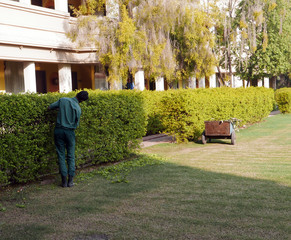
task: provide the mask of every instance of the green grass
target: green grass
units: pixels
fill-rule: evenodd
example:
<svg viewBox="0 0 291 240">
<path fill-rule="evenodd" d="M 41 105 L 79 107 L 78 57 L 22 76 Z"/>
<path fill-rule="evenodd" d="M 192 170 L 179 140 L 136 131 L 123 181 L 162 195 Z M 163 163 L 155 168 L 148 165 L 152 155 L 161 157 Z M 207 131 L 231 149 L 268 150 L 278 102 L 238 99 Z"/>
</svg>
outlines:
<svg viewBox="0 0 291 240">
<path fill-rule="evenodd" d="M 91 171 L 90 173 L 79 173 L 76 187 L 63 189 L 59 185 L 59 177 L 55 183 L 47 185 L 33 184 L 6 189 L 0 193 L 0 208 L 5 210 L 0 212 L 0 239 L 140 239 L 144 240 L 161 239 L 232 239 L 274 239 L 279 240 L 291 239 L 291 157 L 290 153 L 291 137 L 291 115 L 278 115 L 237 132 L 237 145 L 229 145 L 229 140 L 219 140 L 203 145 L 199 143 L 177 144 L 162 144 L 143 149 L 142 153 L 151 155 L 142 155 L 131 162 Z"/>
</svg>

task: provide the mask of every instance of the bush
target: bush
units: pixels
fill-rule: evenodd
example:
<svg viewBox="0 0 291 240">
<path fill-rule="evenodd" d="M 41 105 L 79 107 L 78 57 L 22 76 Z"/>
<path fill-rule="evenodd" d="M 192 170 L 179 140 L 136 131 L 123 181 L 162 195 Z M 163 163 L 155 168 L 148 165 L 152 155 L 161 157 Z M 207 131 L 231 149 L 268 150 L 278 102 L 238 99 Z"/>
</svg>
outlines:
<svg viewBox="0 0 291 240">
<path fill-rule="evenodd" d="M 167 91 L 148 91 L 146 90 L 142 92 L 142 95 L 144 99 L 145 105 L 145 110 L 147 122 L 147 129 L 146 134 L 149 135 L 160 133 L 164 131 L 165 129 L 162 122 L 162 118 L 163 112 L 161 108 L 161 100 L 167 93 Z"/>
<path fill-rule="evenodd" d="M 275 99 L 279 109 L 282 113 L 291 113 L 291 88 L 283 88 L 276 90 L 275 95 Z"/>
<path fill-rule="evenodd" d="M 236 89 L 230 88 L 196 89 L 169 90 L 164 93 L 157 108 L 160 116 L 161 130 L 176 137 L 177 141 L 180 142 L 191 140 L 197 140 L 201 135 L 204 129 L 204 121 L 217 120 L 228 120 L 232 118 L 236 118 L 240 120 L 240 124 L 252 123 L 260 121 L 269 114 L 273 107 L 274 97 L 274 93 L 272 89 L 250 87 L 252 88 L 240 88 Z"/>
<path fill-rule="evenodd" d="M 57 111 L 51 110 L 47 110 L 48 105 L 62 97 L 74 97 L 77 92 L 72 92 L 68 94 L 50 93 L 45 95 L 31 94 L 22 94 L 12 95 L 4 94 L 0 95 L 0 143 L 1 147 L 0 162 L 0 184 L 4 184 L 14 182 L 25 182 L 36 179 L 43 174 L 48 174 L 57 170 L 57 156 L 55 150 L 53 136 L 54 126 Z M 80 125 L 76 131 L 76 167 L 86 163 L 97 164 L 103 162 L 110 162 L 120 160 L 127 156 L 134 149 L 138 146 L 138 141 L 145 133 L 145 116 L 143 103 L 143 99 L 141 93 L 133 91 L 111 91 L 105 92 L 88 90 L 89 94 L 89 100 L 80 104 L 82 111 Z"/>
<path fill-rule="evenodd" d="M 231 118 L 236 118 L 241 120 L 240 124 L 252 123 L 260 121 L 269 114 L 273 108 L 274 98 L 274 91 L 270 89 L 250 87 L 237 89 L 227 88 L 172 90 L 160 92 L 154 91 L 96 91 L 88 90 L 90 96 L 88 101 L 81 103 L 82 113 L 79 127 L 76 131 L 76 166 L 80 167 L 84 164 L 95 164 L 118 161 L 126 157 L 138 146 L 140 138 L 146 134 L 152 134 L 164 132 L 175 136 L 178 142 L 198 139 L 204 129 L 204 121 L 211 120 L 227 120 Z M 57 158 L 54 145 L 53 134 L 57 111 L 47 110 L 48 105 L 62 97 L 75 97 L 76 91 L 68 94 L 52 93 L 42 95 L 34 94 L 0 95 L 0 143 L 1 147 L 0 160 L 0 185 L 12 182 L 25 182 L 39 178 L 42 174 L 49 174 L 57 170 Z M 279 89 L 275 94 L 281 95 Z M 145 130 L 147 123 L 147 133 Z"/>
</svg>

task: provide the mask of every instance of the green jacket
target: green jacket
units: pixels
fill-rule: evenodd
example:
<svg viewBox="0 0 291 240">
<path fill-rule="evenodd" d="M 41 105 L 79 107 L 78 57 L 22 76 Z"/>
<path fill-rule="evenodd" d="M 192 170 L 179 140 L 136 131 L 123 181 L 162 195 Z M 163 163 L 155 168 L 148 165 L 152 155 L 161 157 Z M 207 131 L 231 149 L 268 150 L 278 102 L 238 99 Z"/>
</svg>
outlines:
<svg viewBox="0 0 291 240">
<path fill-rule="evenodd" d="M 70 98 L 65 97 L 61 98 L 57 101 L 49 105 L 49 109 L 58 109 L 57 121 L 56 122 L 56 127 L 66 128 L 69 129 L 76 129 L 79 124 L 79 122 L 81 114 L 81 109 L 79 105 L 79 103 L 76 97 Z"/>
</svg>

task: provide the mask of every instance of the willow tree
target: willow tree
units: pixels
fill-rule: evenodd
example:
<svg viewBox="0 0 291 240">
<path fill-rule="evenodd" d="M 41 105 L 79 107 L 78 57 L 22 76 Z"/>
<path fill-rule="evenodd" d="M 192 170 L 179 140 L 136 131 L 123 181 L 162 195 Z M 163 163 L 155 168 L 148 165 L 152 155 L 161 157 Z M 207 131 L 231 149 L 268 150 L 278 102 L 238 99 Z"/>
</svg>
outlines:
<svg viewBox="0 0 291 240">
<path fill-rule="evenodd" d="M 209 30 L 212 28 L 213 22 L 202 7 L 199 0 L 119 0 L 119 16 L 113 17 L 99 17 L 95 15 L 105 3 L 105 0 L 87 0 L 84 5 L 74 11 L 78 18 L 74 29 L 68 34 L 70 38 L 80 46 L 90 46 L 97 49 L 97 55 L 101 63 L 108 68 L 109 76 L 109 81 L 115 81 L 121 79 L 126 82 L 128 71 L 133 73 L 139 69 L 143 69 L 147 78 L 151 80 L 163 75 L 169 83 L 181 79 L 186 79 L 192 76 L 200 77 L 204 76 L 208 76 L 214 72 L 215 59 L 212 50 L 214 42 L 214 34 Z"/>
<path fill-rule="evenodd" d="M 240 39 L 239 45 L 240 47 L 236 58 L 236 62 L 238 73 L 242 78 L 247 80 L 254 85 L 256 84 L 257 80 L 266 77 L 279 76 L 282 74 L 290 73 L 290 59 L 291 53 L 290 49 L 291 35 L 291 17 L 290 13 L 291 6 L 289 0 L 243 0 L 240 4 L 237 14 L 237 22 L 239 27 Z"/>
</svg>

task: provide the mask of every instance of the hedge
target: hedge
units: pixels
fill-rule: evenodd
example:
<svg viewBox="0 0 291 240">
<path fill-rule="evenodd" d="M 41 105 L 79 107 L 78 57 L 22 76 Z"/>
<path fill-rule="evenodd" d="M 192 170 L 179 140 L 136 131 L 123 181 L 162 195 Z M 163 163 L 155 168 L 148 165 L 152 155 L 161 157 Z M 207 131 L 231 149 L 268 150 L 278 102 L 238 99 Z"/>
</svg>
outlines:
<svg viewBox="0 0 291 240">
<path fill-rule="evenodd" d="M 164 96 L 168 94 L 168 91 L 148 91 L 146 90 L 142 92 L 142 96 L 143 96 L 145 102 L 144 107 L 145 105 L 145 111 L 147 118 L 147 125 L 146 134 L 149 135 L 160 133 L 164 131 L 165 129 L 162 122 L 163 111 L 161 107 L 161 101 Z"/>
<path fill-rule="evenodd" d="M 0 144 L 1 148 L 0 159 L 0 185 L 10 183 L 25 182 L 38 179 L 42 174 L 49 174 L 57 170 L 57 158 L 54 145 L 53 136 L 54 126 L 57 111 L 47 109 L 48 105 L 62 97 L 74 97 L 77 92 L 72 92 L 68 94 L 52 93 L 43 95 L 33 94 L 15 94 L 11 95 L 5 94 L 0 95 Z M 86 163 L 96 164 L 100 163 L 117 161 L 123 159 L 138 146 L 138 141 L 145 133 L 145 115 L 143 103 L 143 98 L 140 92 L 130 91 L 89 91 L 89 100 L 80 104 L 82 111 L 80 125 L 76 131 L 76 167 L 80 166 Z"/>
<path fill-rule="evenodd" d="M 279 109 L 282 113 L 291 113 L 291 88 L 282 88 L 275 91 L 275 99 Z"/>
<path fill-rule="evenodd" d="M 273 89 L 259 88 L 249 87 L 251 88 L 224 88 L 202 89 L 191 89 L 171 90 L 164 92 L 160 98 L 156 98 L 155 93 L 145 93 L 151 95 L 146 98 L 152 101 L 145 104 L 155 106 L 153 112 L 147 114 L 149 123 L 152 117 L 159 123 L 160 129 L 155 129 L 156 132 L 164 132 L 169 134 L 175 136 L 178 142 L 182 142 L 190 140 L 197 140 L 201 135 L 204 129 L 204 121 L 213 120 L 228 120 L 234 118 L 239 119 L 241 125 L 260 121 L 272 111 L 274 103 L 274 93 Z M 155 98 L 157 102 L 152 102 Z M 151 125 L 149 130 L 152 131 Z"/>
<path fill-rule="evenodd" d="M 95 164 L 118 161 L 123 159 L 137 147 L 141 136 L 163 132 L 175 136 L 178 142 L 198 139 L 204 129 L 204 121 L 211 120 L 227 120 L 233 118 L 239 119 L 241 125 L 260 121 L 270 113 L 274 104 L 274 91 L 271 89 L 250 87 L 237 89 L 229 88 L 193 89 L 170 90 L 161 92 L 155 91 L 96 91 L 88 90 L 90 97 L 88 101 L 81 103 L 82 113 L 80 125 L 76 132 L 76 166 L 80 167 L 84 164 Z M 71 97 L 76 96 L 76 91 L 68 94 L 51 93 L 43 95 L 34 94 L 0 95 L 0 142 L 1 146 L 0 161 L 0 185 L 15 182 L 25 182 L 37 179 L 44 174 L 49 174 L 57 170 L 57 159 L 53 139 L 54 125 L 57 111 L 47 110 L 48 105 L 64 96 Z"/>
</svg>

